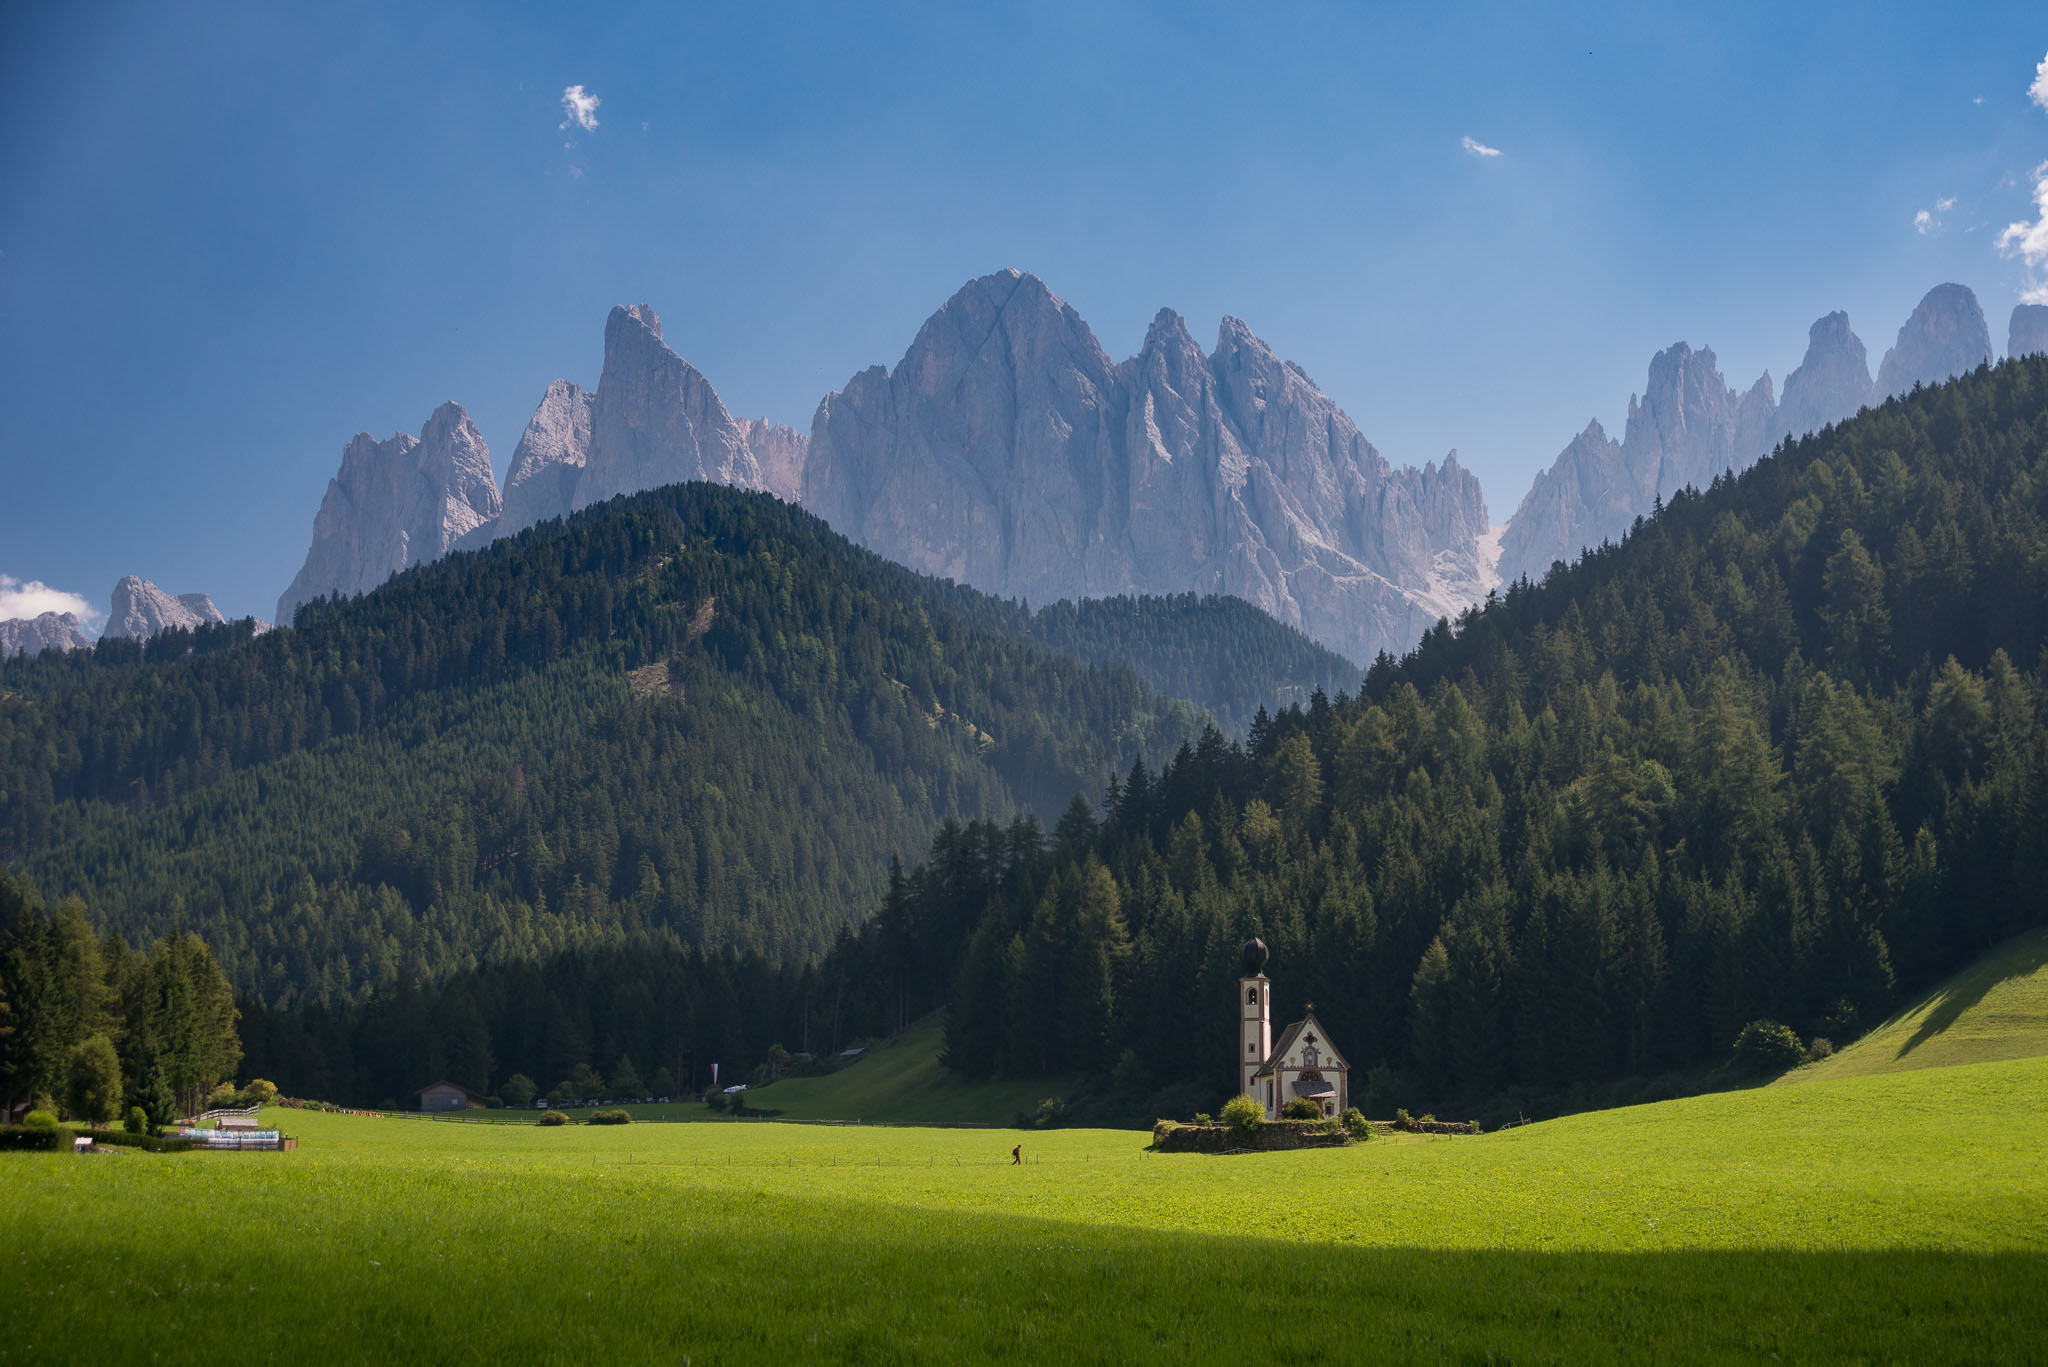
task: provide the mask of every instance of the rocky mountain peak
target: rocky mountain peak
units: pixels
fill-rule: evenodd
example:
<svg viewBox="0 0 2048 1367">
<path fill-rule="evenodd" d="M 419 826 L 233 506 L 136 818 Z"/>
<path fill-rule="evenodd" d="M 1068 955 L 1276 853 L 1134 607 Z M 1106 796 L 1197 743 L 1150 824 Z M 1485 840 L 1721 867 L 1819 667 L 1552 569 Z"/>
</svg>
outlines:
<svg viewBox="0 0 2048 1367">
<path fill-rule="evenodd" d="M 1534 482 L 1501 537 L 1500 574 L 1504 580 L 1541 579 L 1555 561 L 1573 561 L 1585 549 L 1623 536 L 1635 520 L 1687 487 L 1705 489 L 1724 472 L 1746 468 L 1775 442 L 1781 418 L 1768 371 L 1740 394 L 1727 385 L 1712 349 L 1679 341 L 1652 356 L 1643 391 L 1629 400 L 1623 440 L 1617 446 L 1597 421 L 1590 423 Z"/>
<path fill-rule="evenodd" d="M 36 654 L 45 650 L 90 649 L 95 642 L 83 630 L 76 615 L 69 612 L 59 613 L 52 611 L 30 618 L 0 620 L 0 660 L 20 654 Z"/>
<path fill-rule="evenodd" d="M 2038 353 L 2048 353 L 2048 304 L 2021 303 L 2015 306 L 2010 319 L 2007 352 L 2007 357 L 2020 357 Z"/>
<path fill-rule="evenodd" d="M 1872 386 L 1864 343 L 1853 333 L 1847 313 L 1836 310 L 1815 321 L 1810 327 L 1808 345 L 1800 366 L 1787 378 L 1777 426 L 1779 436 L 1802 436 L 1852 416 L 1872 401 Z"/>
<path fill-rule="evenodd" d="M 759 467 L 762 487 L 788 502 L 797 502 L 801 499 L 808 453 L 809 435 L 792 427 L 762 419 L 740 419 L 742 434 Z"/>
<path fill-rule="evenodd" d="M 1032 601 L 1123 593 L 1218 592 L 1240 595 L 1357 659 L 1404 647 L 1439 614 L 1447 578 L 1437 552 L 1476 564 L 1472 535 L 1453 547 L 1436 544 L 1429 526 L 1485 525 L 1476 482 L 1458 465 L 1396 474 L 1301 369 L 1284 362 L 1239 319 L 1223 319 L 1214 351 L 1205 355 L 1176 311 L 1160 309 L 1137 356 L 1113 365 L 1084 321 L 1034 276 L 1007 270 L 969 282 L 928 319 L 895 370 L 868 369 L 821 403 L 812 427 L 805 502 L 838 529 L 903 564 Z"/>
<path fill-rule="evenodd" d="M 1694 349 L 1681 341 L 1653 356 L 1640 404 L 1632 398 L 1623 443 L 1626 467 L 1638 494 L 1630 504 L 1646 512 L 1655 498 L 1668 499 L 1687 486 L 1705 489 L 1714 478 L 1737 463 L 1736 452 L 1766 442 L 1776 409 L 1767 372 L 1745 394 L 1738 395 L 1727 387 L 1711 348 Z"/>
<path fill-rule="evenodd" d="M 288 624 L 299 605 L 321 595 L 366 593 L 403 568 L 441 557 L 466 535 L 499 518 L 503 502 L 493 481 L 489 448 L 461 405 L 449 402 L 434 410 L 417 439 L 401 432 L 382 442 L 360 432 L 344 449 L 340 471 L 329 484 L 314 523 L 313 541 L 304 564 L 278 603 L 278 621 Z"/>
<path fill-rule="evenodd" d="M 128 575 L 117 581 L 111 593 L 108 622 L 103 634 L 106 638 L 147 640 L 169 628 L 192 630 L 209 623 L 219 623 L 225 620 L 207 594 L 191 593 L 174 596 L 138 576 Z"/>
<path fill-rule="evenodd" d="M 614 330 L 635 324 L 651 335 L 653 340 L 659 342 L 663 337 L 661 321 L 654 308 L 648 303 L 633 305 L 619 305 L 612 310 L 607 321 L 607 343 L 611 340 Z"/>
<path fill-rule="evenodd" d="M 1944 283 L 1927 292 L 1899 332 L 1897 340 L 1880 365 L 1875 387 L 1879 399 L 1909 391 L 1916 384 L 1937 384 L 1974 369 L 1992 358 L 1988 326 L 1974 292 L 1958 283 Z"/>
<path fill-rule="evenodd" d="M 575 486 L 589 458 L 592 428 L 592 396 L 569 380 L 557 379 L 549 384 L 514 453 L 505 478 L 502 517 L 492 535 L 508 535 L 540 521 L 565 514 L 571 507 Z"/>
<path fill-rule="evenodd" d="M 662 341 L 660 321 L 649 305 L 615 307 L 607 320 L 604 369 L 592 409 L 588 459 L 574 484 L 570 507 L 576 510 L 619 495 L 681 481 L 703 479 L 751 488 L 763 487 L 759 466 L 740 428 L 703 375 Z"/>
</svg>

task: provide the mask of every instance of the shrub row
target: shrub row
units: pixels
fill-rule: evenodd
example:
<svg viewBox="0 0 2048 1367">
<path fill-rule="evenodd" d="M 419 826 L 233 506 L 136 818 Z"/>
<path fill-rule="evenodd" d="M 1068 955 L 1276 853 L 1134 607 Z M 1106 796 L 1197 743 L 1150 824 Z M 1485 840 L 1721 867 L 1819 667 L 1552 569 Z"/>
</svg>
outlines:
<svg viewBox="0 0 2048 1367">
<path fill-rule="evenodd" d="M 51 1125 L 0 1125 L 0 1150 L 55 1151 L 70 1144 L 70 1131 Z"/>
</svg>

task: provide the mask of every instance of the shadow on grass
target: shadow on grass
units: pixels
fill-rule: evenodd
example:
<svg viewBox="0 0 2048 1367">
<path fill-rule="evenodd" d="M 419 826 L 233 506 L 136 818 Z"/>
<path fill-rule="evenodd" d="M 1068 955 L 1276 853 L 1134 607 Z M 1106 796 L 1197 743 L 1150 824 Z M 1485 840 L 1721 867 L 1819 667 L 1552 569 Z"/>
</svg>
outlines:
<svg viewBox="0 0 2048 1367">
<path fill-rule="evenodd" d="M 2017 937 L 2004 949 L 1993 952 L 1974 969 L 1957 976 L 1930 994 L 1931 1006 L 1921 1023 L 1894 1056 L 1894 1060 L 1905 1058 L 1926 1041 L 1943 1033 L 1998 985 L 2010 979 L 2030 975 L 2048 964 L 2048 933 L 2036 931 Z"/>
</svg>

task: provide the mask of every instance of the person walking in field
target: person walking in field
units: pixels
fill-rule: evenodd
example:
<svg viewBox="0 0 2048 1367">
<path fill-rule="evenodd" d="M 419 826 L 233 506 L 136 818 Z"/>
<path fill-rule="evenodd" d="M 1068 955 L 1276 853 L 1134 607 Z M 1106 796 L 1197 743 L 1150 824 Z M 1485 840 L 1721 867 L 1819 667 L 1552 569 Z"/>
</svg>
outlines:
<svg viewBox="0 0 2048 1367">
<path fill-rule="evenodd" d="M 1013 1147 L 1013 1165 L 1021 1165 L 1021 1143 Z"/>
</svg>

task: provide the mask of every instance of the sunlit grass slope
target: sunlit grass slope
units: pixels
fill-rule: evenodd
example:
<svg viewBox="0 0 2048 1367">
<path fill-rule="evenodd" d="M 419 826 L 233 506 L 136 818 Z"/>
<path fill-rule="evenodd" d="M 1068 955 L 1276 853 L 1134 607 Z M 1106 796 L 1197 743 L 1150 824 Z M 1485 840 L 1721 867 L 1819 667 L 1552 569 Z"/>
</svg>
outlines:
<svg viewBox="0 0 2048 1367">
<path fill-rule="evenodd" d="M 1061 1078 L 977 1083 L 964 1081 L 939 1063 L 945 1042 L 943 1020 L 935 1016 L 872 1050 L 864 1058 L 830 1075 L 813 1078 L 786 1078 L 749 1094 L 750 1105 L 781 1111 L 786 1118 L 900 1122 L 1007 1124 L 1019 1110 L 1031 1114 L 1043 1098 L 1062 1094 L 1070 1080 Z"/>
<path fill-rule="evenodd" d="M 214 1360 L 227 1336 L 237 1360 L 456 1361 L 483 1355 L 545 1361 L 1263 1361 L 1274 1325 L 1313 1326 L 1285 1355 L 1301 1361 L 2029 1361 L 2048 1338 L 2047 1058 L 1729 1093 L 1580 1116 L 1472 1139 L 1378 1141 L 1351 1149 L 1224 1157 L 1149 1155 L 1131 1132 L 879 1129 L 786 1125 L 468 1126 L 278 1113 L 306 1142 L 293 1155 L 0 1155 L 0 1304 L 8 1307 L 3 1353 L 30 1360 Z M 1008 1147 L 1022 1139 L 1028 1164 L 1009 1167 Z"/>
<path fill-rule="evenodd" d="M 2048 929 L 2018 936 L 1942 983 L 1848 1048 L 1817 1064 L 1794 1070 L 1779 1081 L 1796 1083 L 1999 1060 L 2048 1056 Z"/>
</svg>

